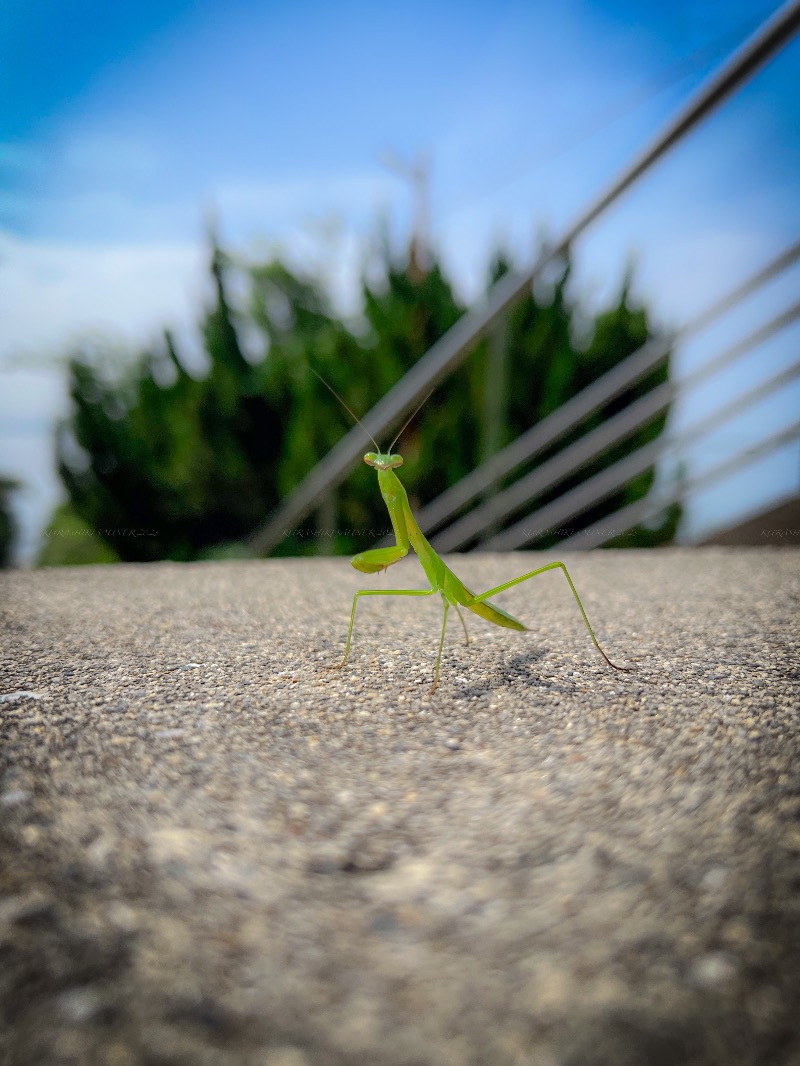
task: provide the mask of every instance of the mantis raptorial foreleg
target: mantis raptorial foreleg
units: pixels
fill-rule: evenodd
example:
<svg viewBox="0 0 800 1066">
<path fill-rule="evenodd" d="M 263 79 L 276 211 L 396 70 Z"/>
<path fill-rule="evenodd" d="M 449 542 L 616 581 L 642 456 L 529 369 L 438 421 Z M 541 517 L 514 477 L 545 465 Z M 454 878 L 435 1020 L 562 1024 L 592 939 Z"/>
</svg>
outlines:
<svg viewBox="0 0 800 1066">
<path fill-rule="evenodd" d="M 386 569 L 407 555 L 408 548 L 401 545 L 394 545 L 383 548 L 373 549 L 361 553 L 352 559 L 352 565 L 363 573 L 375 573 Z"/>
<path fill-rule="evenodd" d="M 497 594 L 538 575 L 554 569 L 561 569 L 563 572 L 578 605 L 587 628 L 594 643 L 598 650 L 607 662 L 614 668 L 621 671 L 630 672 L 630 668 L 619 666 L 610 660 L 599 644 L 577 591 L 566 567 L 562 562 L 552 562 L 493 588 L 475 597 L 472 603 L 480 603 Z M 464 606 L 470 606 L 469 602 Z"/>
</svg>

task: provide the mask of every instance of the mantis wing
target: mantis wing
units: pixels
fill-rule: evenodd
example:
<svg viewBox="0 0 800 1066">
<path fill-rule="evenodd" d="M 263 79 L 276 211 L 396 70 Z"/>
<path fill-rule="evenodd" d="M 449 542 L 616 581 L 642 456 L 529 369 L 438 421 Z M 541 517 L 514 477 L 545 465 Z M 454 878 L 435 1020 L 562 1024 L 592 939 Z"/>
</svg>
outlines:
<svg viewBox="0 0 800 1066">
<path fill-rule="evenodd" d="M 467 603 L 461 604 L 474 613 L 499 626 L 520 631 L 527 631 L 527 627 L 512 616 L 500 608 L 492 605 L 486 602 L 478 602 L 473 604 Z M 468 594 L 474 597 L 473 593 Z"/>
<path fill-rule="evenodd" d="M 479 616 L 499 626 L 520 631 L 526 631 L 527 627 L 507 612 L 485 601 L 474 602 L 477 595 L 469 589 L 448 568 L 445 579 L 445 593 L 450 593 L 457 602 Z"/>
</svg>

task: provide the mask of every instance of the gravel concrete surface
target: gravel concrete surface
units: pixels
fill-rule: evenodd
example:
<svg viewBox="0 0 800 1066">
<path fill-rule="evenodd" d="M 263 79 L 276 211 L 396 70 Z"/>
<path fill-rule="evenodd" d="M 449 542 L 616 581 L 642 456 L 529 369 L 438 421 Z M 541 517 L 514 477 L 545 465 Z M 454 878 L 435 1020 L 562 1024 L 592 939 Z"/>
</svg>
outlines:
<svg viewBox="0 0 800 1066">
<path fill-rule="evenodd" d="M 800 787 L 798 681 L 800 551 L 763 548 L 603 552 L 573 558 L 569 568 L 610 657 L 638 666 L 630 675 L 609 670 L 590 642 L 561 573 L 550 573 L 497 598 L 533 630 L 516 634 L 469 616 L 469 648 L 453 616 L 438 691 L 429 693 L 442 609 L 437 600 L 366 598 L 360 605 L 351 660 L 341 672 L 326 669 L 342 652 L 352 596 L 357 587 L 422 587 L 420 568 L 409 559 L 375 579 L 359 575 L 342 559 L 100 567 L 2 574 L 2 663 L 0 670 L 0 1059 L 4 1066 L 166 1066 L 370 1066 L 523 1066 L 645 1066 L 800 1063 Z M 450 560 L 461 577 L 478 590 L 547 560 L 528 555 L 474 555 Z"/>
</svg>

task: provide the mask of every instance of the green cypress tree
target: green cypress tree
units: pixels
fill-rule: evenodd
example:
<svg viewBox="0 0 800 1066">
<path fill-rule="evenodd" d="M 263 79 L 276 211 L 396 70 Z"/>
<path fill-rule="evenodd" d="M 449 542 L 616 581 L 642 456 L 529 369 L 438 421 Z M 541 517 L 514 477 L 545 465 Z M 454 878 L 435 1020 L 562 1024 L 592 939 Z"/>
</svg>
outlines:
<svg viewBox="0 0 800 1066">
<path fill-rule="evenodd" d="M 20 488 L 20 484 L 17 480 L 6 477 L 0 477 L 0 569 L 10 565 L 17 535 L 17 526 L 14 517 L 11 504 L 11 496 L 14 491 Z"/>
</svg>

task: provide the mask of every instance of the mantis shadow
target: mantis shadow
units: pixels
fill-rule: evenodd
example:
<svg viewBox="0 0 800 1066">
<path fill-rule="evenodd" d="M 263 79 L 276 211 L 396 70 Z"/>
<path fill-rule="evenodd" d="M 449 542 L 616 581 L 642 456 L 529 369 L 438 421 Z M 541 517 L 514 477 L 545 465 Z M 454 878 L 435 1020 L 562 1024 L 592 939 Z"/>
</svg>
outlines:
<svg viewBox="0 0 800 1066">
<path fill-rule="evenodd" d="M 548 655 L 548 649 L 542 649 L 537 651 L 521 653 L 503 661 L 493 672 L 489 679 L 480 681 L 471 681 L 466 684 L 456 682 L 457 694 L 462 697 L 480 696 L 514 682 L 528 682 L 535 680 L 542 684 L 542 679 L 535 666 Z M 456 663 L 449 669 L 457 669 Z M 475 660 L 469 660 L 473 665 Z"/>
</svg>

